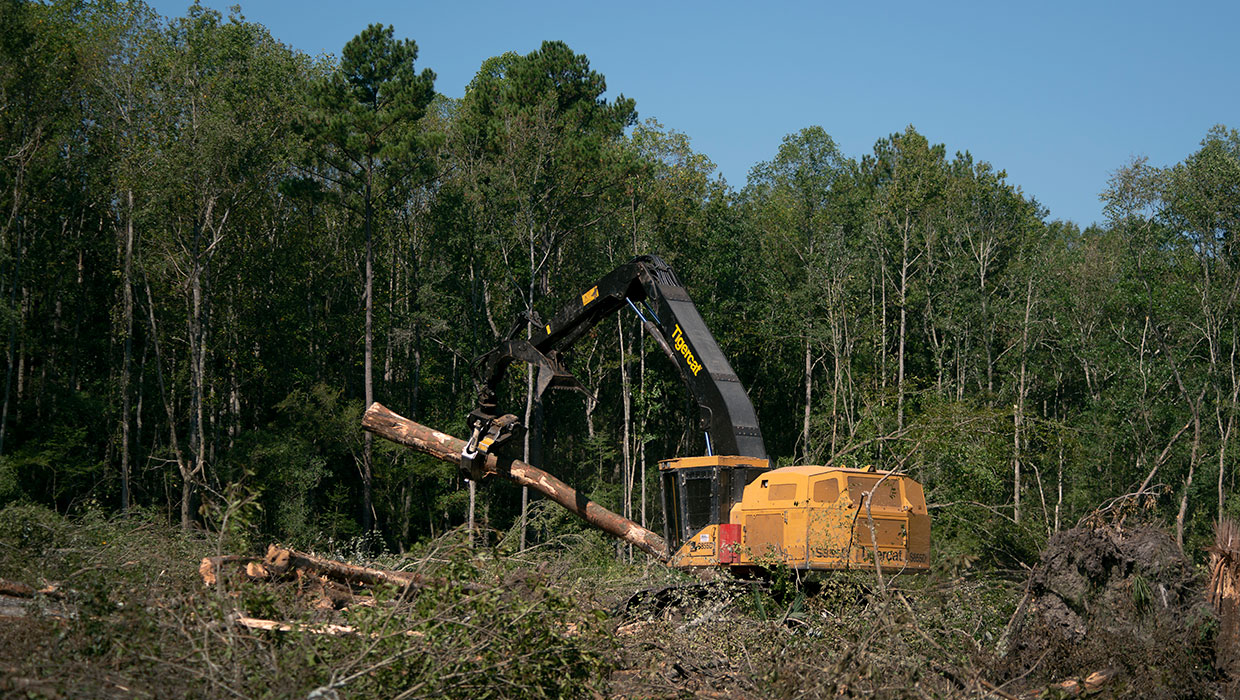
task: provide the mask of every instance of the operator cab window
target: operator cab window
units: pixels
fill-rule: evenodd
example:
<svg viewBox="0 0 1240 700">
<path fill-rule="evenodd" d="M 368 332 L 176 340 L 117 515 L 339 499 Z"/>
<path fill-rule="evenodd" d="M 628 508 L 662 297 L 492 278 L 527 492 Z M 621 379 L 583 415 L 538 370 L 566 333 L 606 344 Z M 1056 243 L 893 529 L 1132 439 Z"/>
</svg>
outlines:
<svg viewBox="0 0 1240 700">
<path fill-rule="evenodd" d="M 686 520 L 689 525 L 690 533 L 695 532 L 705 526 L 712 523 L 714 518 L 714 480 L 709 473 L 701 475 L 687 476 L 684 482 L 686 510 Z"/>
</svg>

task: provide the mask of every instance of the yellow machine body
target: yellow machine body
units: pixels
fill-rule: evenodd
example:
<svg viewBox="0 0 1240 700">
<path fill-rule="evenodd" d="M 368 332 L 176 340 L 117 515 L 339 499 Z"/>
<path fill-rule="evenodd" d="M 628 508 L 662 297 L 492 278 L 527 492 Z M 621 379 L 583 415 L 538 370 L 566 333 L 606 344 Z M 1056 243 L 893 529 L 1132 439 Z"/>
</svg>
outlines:
<svg viewBox="0 0 1240 700">
<path fill-rule="evenodd" d="M 659 467 L 664 474 L 665 512 L 669 518 L 669 535 L 678 527 L 688 537 L 676 538 L 672 565 L 684 568 L 728 566 L 748 567 L 780 564 L 803 570 L 873 569 L 875 557 L 885 569 L 926 570 L 930 560 L 930 522 L 921 485 L 904 474 L 827 466 L 797 466 L 766 470 L 764 460 L 740 457 L 716 456 L 664 460 Z M 705 480 L 714 474 L 714 520 L 699 528 L 693 517 L 694 495 L 693 480 Z M 697 514 L 710 512 L 699 495 Z M 666 493 L 679 487 L 682 497 Z"/>
</svg>

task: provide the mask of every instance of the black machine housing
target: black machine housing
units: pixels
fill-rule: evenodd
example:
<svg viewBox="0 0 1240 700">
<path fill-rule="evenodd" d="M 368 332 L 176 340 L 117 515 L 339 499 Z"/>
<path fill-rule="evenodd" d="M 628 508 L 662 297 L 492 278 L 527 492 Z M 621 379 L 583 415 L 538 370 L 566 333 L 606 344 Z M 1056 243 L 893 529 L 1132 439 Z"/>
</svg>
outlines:
<svg viewBox="0 0 1240 700">
<path fill-rule="evenodd" d="M 770 470 L 766 459 L 744 459 L 732 457 L 707 458 L 706 457 L 665 460 L 660 463 L 660 472 L 664 519 L 664 537 L 672 551 L 707 525 L 729 522 L 732 506 L 742 500 L 744 488 L 761 474 Z"/>
</svg>

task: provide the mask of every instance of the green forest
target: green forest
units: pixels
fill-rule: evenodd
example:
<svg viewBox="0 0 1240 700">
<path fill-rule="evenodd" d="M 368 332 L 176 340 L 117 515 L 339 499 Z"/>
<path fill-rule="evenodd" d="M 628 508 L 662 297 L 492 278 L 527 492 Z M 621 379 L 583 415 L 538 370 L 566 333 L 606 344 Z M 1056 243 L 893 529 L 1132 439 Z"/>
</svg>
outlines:
<svg viewBox="0 0 1240 700">
<path fill-rule="evenodd" d="M 283 44 L 260 25 L 195 5 L 182 17 L 164 19 L 137 0 L 1 0 L 0 13 L 0 332 L 4 337 L 0 438 L 0 505 L 35 504 L 63 513 L 143 511 L 175 527 L 217 531 L 232 513 L 259 539 L 301 544 L 353 542 L 370 551 L 400 552 L 465 524 L 470 491 L 452 466 L 362 433 L 360 415 L 371 401 L 458 437 L 476 394 L 473 359 L 492 348 L 525 312 L 547 318 L 613 268 L 639 254 L 658 254 L 675 268 L 751 396 L 774 462 L 901 469 L 926 486 L 936 560 L 1032 565 L 1048 537 L 1100 512 L 1137 511 L 1168 528 L 1185 551 L 1200 552 L 1223 516 L 1236 516 L 1240 380 L 1240 133 L 1220 124 L 1174 166 L 1122 161 L 1098 188 L 1107 218 L 1088 228 L 1057 219 L 994 164 L 944 147 L 915 127 L 875 137 L 871 152 L 843 154 L 823 123 L 788 134 L 742 183 L 727 183 L 687 134 L 666 128 L 562 41 L 485 60 L 459 100 L 446 97 L 412 39 L 373 24 L 330 57 L 310 57 Z M 593 395 L 559 391 L 531 402 L 528 373 L 510 371 L 503 406 L 530 421 L 529 441 L 515 452 L 617 511 L 661 532 L 657 460 L 703 453 L 682 382 L 635 315 L 626 311 L 580 340 L 568 363 Z M 533 500 L 523 520 L 520 488 L 498 482 L 478 488 L 477 519 L 494 541 L 526 523 L 520 541 L 536 543 L 585 526 Z"/>
</svg>

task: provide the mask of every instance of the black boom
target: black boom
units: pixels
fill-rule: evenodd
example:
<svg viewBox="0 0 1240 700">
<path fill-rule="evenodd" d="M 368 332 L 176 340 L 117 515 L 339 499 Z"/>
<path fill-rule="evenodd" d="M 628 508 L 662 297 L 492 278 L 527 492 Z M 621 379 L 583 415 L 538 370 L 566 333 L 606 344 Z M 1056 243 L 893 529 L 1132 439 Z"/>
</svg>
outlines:
<svg viewBox="0 0 1240 700">
<path fill-rule="evenodd" d="M 737 455 L 766 459 L 766 452 L 756 414 L 745 390 L 672 268 L 655 255 L 640 256 L 616 268 L 546 323 L 536 323 L 529 340 L 518 337 L 526 327 L 526 318 L 514 326 L 507 339 L 475 361 L 475 371 L 480 387 L 477 403 L 467 420 L 472 434 L 463 454 L 461 468 L 470 473 L 476 456 L 506 441 L 520 425 L 515 417 L 498 412 L 497 390 L 509 365 L 516 359 L 538 366 L 535 390 L 538 396 L 551 387 L 583 388 L 563 364 L 560 354 L 600 321 L 627 306 L 632 308 L 678 370 L 699 409 L 698 428 L 706 434 L 708 454 Z"/>
</svg>

